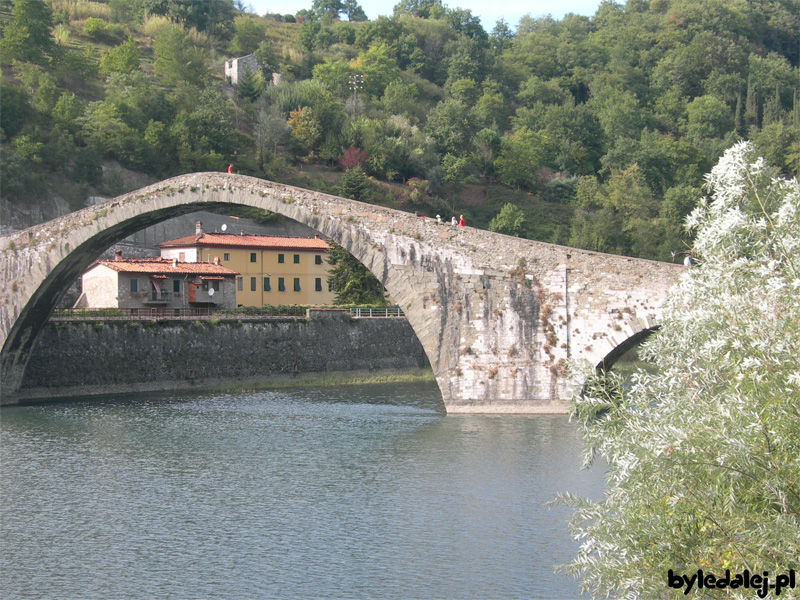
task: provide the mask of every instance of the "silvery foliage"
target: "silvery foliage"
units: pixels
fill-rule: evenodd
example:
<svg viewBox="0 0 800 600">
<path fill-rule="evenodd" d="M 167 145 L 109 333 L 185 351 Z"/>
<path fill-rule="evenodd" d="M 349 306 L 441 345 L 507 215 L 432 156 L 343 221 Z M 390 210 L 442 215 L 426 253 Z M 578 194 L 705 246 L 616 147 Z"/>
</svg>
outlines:
<svg viewBox="0 0 800 600">
<path fill-rule="evenodd" d="M 724 577 L 725 570 L 778 573 L 800 568 L 800 184 L 778 178 L 747 142 L 730 148 L 706 179 L 709 194 L 687 219 L 687 228 L 696 234 L 692 251 L 695 264 L 670 291 L 660 329 L 643 346 L 644 356 L 656 364 L 657 372 L 635 374 L 631 384 L 624 384 L 612 373 L 594 374 L 590 368 L 584 393 L 573 400 L 573 418 L 579 421 L 587 447 L 586 464 L 601 455 L 608 465 L 607 488 L 603 501 L 595 502 L 568 495 L 561 499 L 577 507 L 571 530 L 581 546 L 577 558 L 563 570 L 582 578 L 584 590 L 598 597 L 653 598 L 684 597 L 681 591 L 667 588 L 667 570 L 691 575 L 701 569 Z M 697 595 L 754 598 L 754 589 L 703 590 Z M 783 591 L 782 597 L 800 597 L 800 589 Z"/>
</svg>

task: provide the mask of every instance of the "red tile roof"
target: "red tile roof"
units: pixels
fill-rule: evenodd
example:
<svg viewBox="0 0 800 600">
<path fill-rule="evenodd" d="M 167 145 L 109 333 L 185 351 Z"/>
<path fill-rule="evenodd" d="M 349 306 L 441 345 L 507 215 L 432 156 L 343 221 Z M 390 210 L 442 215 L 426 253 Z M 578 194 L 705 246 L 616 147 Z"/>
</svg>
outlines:
<svg viewBox="0 0 800 600">
<path fill-rule="evenodd" d="M 169 259 L 153 258 L 155 259 L 131 259 L 109 260 L 99 260 L 94 264 L 100 264 L 119 272 L 134 273 L 172 275 L 192 274 L 197 275 L 210 275 L 235 276 L 237 272 L 220 265 L 208 263 L 192 263 L 176 261 Z"/>
<path fill-rule="evenodd" d="M 332 247 L 324 240 L 319 238 L 290 237 L 261 235 L 240 235 L 228 233 L 203 233 L 198 235 L 190 235 L 156 244 L 161 248 L 176 247 L 198 247 L 266 249 L 277 250 L 299 250 L 325 252 Z"/>
</svg>

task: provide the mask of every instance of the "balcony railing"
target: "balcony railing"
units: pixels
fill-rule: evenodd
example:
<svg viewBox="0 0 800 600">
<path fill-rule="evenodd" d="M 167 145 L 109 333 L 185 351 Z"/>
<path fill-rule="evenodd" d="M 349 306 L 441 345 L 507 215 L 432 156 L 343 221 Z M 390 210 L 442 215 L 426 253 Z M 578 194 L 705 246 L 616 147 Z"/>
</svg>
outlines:
<svg viewBox="0 0 800 600">
<path fill-rule="evenodd" d="M 221 309 L 213 307 L 191 308 L 175 308 L 163 306 L 154 306 L 146 308 L 77 308 L 56 310 L 49 319 L 53 321 L 95 321 L 168 320 L 200 320 L 213 318 L 220 320 L 253 320 L 290 317 L 305 318 L 309 310 L 320 309 L 331 309 L 336 307 L 313 307 L 301 305 L 278 305 L 280 306 L 242 307 L 230 309 Z M 356 307 L 347 309 L 354 318 L 404 317 L 403 311 L 396 307 L 379 308 Z M 345 308 L 339 310 L 345 313 Z"/>
<path fill-rule="evenodd" d="M 350 313 L 356 318 L 371 318 L 404 317 L 403 311 L 397 306 L 393 307 L 385 307 L 381 308 L 365 307 L 354 307 L 349 309 Z"/>
<path fill-rule="evenodd" d="M 143 303 L 161 303 L 165 304 L 170 302 L 172 298 L 172 293 L 168 292 L 164 292 L 158 293 L 154 291 L 151 291 L 146 294 L 147 295 L 143 294 Z"/>
</svg>

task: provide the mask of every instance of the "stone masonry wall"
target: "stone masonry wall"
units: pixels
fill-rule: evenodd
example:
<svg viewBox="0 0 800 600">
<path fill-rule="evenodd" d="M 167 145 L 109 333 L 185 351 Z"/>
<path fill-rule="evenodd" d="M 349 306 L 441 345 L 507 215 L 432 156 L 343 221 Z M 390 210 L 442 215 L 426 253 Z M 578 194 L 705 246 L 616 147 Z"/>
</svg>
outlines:
<svg viewBox="0 0 800 600">
<path fill-rule="evenodd" d="M 286 318 L 246 322 L 227 321 L 141 322 L 49 323 L 32 355 L 23 384 L 22 397 L 42 397 L 81 393 L 101 393 L 141 389 L 160 389 L 244 382 L 267 382 L 270 378 L 312 373 L 419 369 L 427 365 L 425 354 L 407 321 L 403 318 L 357 319 L 342 316 L 305 319 Z"/>
</svg>

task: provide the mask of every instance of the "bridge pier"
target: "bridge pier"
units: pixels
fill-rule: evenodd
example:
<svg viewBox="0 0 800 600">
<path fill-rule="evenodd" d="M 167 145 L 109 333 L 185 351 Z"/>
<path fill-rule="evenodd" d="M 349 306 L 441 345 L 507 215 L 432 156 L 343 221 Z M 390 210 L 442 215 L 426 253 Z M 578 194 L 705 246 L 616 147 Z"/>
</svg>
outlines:
<svg viewBox="0 0 800 600">
<path fill-rule="evenodd" d="M 212 173 L 200 173 L 180 176 L 0 239 L 0 366 L 0 403 L 14 402 L 30 352 L 42 327 L 64 289 L 110 245 L 144 227 L 189 212 L 233 204 L 259 208 L 279 213 L 313 228 L 343 246 L 375 274 L 404 312 L 430 360 L 448 412 L 563 412 L 576 382 L 567 367 L 567 359 L 584 358 L 597 365 L 629 338 L 657 322 L 668 288 L 685 268 L 676 265 L 603 254 L 515 238 L 467 227 L 454 227 L 407 213 L 239 175 Z"/>
</svg>

